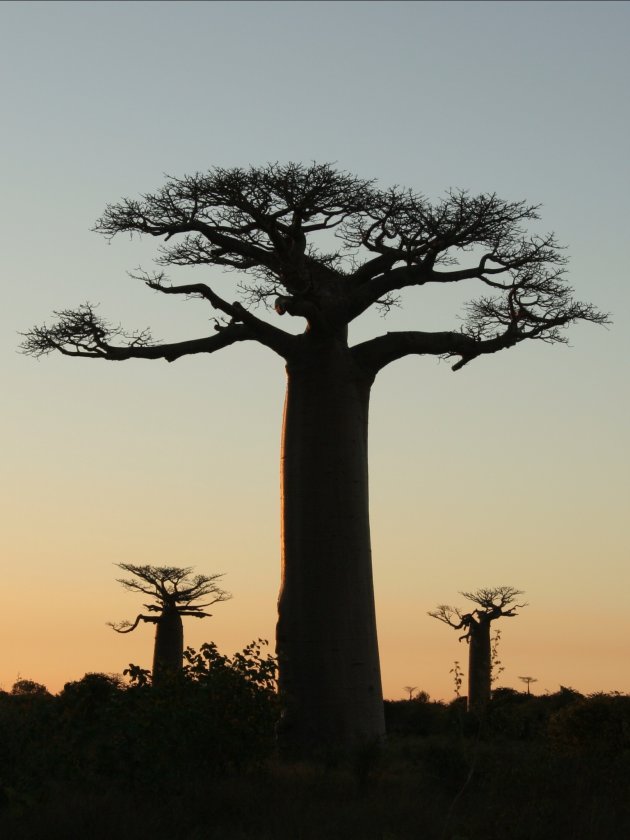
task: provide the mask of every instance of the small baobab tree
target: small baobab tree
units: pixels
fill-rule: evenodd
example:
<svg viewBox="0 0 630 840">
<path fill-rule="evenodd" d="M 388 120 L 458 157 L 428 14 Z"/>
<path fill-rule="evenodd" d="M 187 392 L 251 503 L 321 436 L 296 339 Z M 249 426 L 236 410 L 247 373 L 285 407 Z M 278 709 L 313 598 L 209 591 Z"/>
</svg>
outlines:
<svg viewBox="0 0 630 840">
<path fill-rule="evenodd" d="M 118 579 L 125 589 L 140 592 L 152 598 L 152 602 L 143 605 L 150 614 L 139 614 L 133 622 L 108 623 L 118 633 L 129 633 L 136 629 L 141 621 L 156 624 L 153 666 L 153 682 L 158 685 L 167 674 L 177 673 L 183 666 L 183 629 L 182 616 L 202 618 L 211 616 L 203 610 L 215 603 L 227 600 L 232 596 L 216 584 L 222 574 L 192 576 L 192 568 L 162 567 L 147 565 L 142 566 L 122 563 L 117 566 L 135 577 Z M 207 597 L 206 603 L 196 603 L 199 599 Z"/>
<path fill-rule="evenodd" d="M 408 699 L 411 700 L 413 699 L 413 693 L 417 688 L 417 686 L 405 686 L 404 689 L 409 695 Z"/>
<path fill-rule="evenodd" d="M 531 694 L 530 685 L 533 683 L 538 681 L 538 679 L 530 676 L 519 676 L 518 679 L 526 684 L 527 692 L 528 696 Z"/>
<path fill-rule="evenodd" d="M 468 690 L 468 698 L 467 705 L 469 710 L 480 711 L 486 706 L 491 696 L 492 664 L 491 638 L 490 631 L 492 622 L 502 617 L 512 617 L 518 614 L 514 611 L 527 605 L 523 603 L 517 603 L 516 600 L 523 592 L 507 585 L 494 588 L 483 588 L 473 592 L 460 592 L 461 595 L 476 605 L 475 609 L 468 613 L 448 605 L 439 605 L 436 610 L 427 613 L 432 617 L 442 621 L 457 630 L 465 630 L 459 641 L 465 639 L 469 645 Z"/>
</svg>

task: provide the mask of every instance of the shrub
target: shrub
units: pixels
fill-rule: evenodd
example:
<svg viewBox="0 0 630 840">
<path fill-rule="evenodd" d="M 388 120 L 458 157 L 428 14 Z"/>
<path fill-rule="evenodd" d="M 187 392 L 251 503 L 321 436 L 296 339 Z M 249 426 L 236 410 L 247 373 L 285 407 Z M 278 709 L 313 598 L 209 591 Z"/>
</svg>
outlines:
<svg viewBox="0 0 630 840">
<path fill-rule="evenodd" d="M 564 748 L 586 748 L 605 751 L 609 753 L 620 753 L 630 748 L 630 696 L 598 693 L 578 700 L 574 703 L 566 706 L 553 714 L 549 721 L 548 733 L 553 745 Z"/>
</svg>

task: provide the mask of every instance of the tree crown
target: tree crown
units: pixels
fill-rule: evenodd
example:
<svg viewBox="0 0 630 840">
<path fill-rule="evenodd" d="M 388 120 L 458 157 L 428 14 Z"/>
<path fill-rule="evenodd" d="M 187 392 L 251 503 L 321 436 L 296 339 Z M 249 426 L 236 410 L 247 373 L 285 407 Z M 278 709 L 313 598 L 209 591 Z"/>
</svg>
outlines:
<svg viewBox="0 0 630 840">
<path fill-rule="evenodd" d="M 326 164 L 275 164 L 259 167 L 225 169 L 220 167 L 180 178 L 170 177 L 160 190 L 108 206 L 94 229 L 109 238 L 123 232 L 163 238 L 157 260 L 158 266 L 212 266 L 247 273 L 249 280 L 238 285 L 242 301 L 228 302 L 206 283 L 172 284 L 163 270 L 133 274 L 157 292 L 204 299 L 216 314 L 214 334 L 174 344 L 155 344 L 147 330 L 129 333 L 99 317 L 91 304 L 57 312 L 57 324 L 32 328 L 24 337 L 23 351 L 38 356 L 55 350 L 70 355 L 113 359 L 164 358 L 170 361 L 191 353 L 212 352 L 241 340 L 256 340 L 286 358 L 303 345 L 298 337 L 253 314 L 255 303 L 273 304 L 277 314 L 305 318 L 307 335 L 340 335 L 347 324 L 374 305 L 389 308 L 403 288 L 476 280 L 486 291 L 467 305 L 467 319 L 459 331 L 435 333 L 389 333 L 355 348 L 358 359 L 375 370 L 409 352 L 458 358 L 455 370 L 481 354 L 494 352 L 528 339 L 566 343 L 562 329 L 579 320 L 605 324 L 608 318 L 591 305 L 575 301 L 565 276 L 566 260 L 553 235 L 527 234 L 527 224 L 538 218 L 538 205 L 502 200 L 492 193 L 473 196 L 464 191 L 450 191 L 437 204 L 404 187 L 379 188 L 374 181 L 361 179 Z M 333 241 L 337 242 L 336 251 L 322 250 L 321 243 Z"/>
<path fill-rule="evenodd" d="M 126 590 L 140 592 L 151 597 L 152 602 L 143 606 L 154 615 L 139 615 L 133 623 L 126 620 L 117 624 L 108 624 L 119 632 L 131 632 L 141 621 L 157 623 L 165 611 L 175 611 L 181 616 L 189 616 L 202 618 L 210 615 L 202 610 L 215 603 L 225 601 L 231 598 L 231 594 L 220 588 L 217 582 L 224 575 L 192 575 L 193 567 L 163 567 L 148 565 L 137 565 L 121 563 L 116 565 L 134 577 L 117 579 Z M 205 603 L 194 603 L 205 596 L 211 596 Z"/>
<path fill-rule="evenodd" d="M 501 617 L 513 617 L 519 614 L 515 611 L 528 605 L 524 602 L 519 603 L 515 602 L 523 592 L 511 586 L 501 586 L 493 588 L 482 588 L 472 592 L 459 592 L 462 596 L 477 606 L 472 612 L 465 612 L 461 609 L 446 604 L 438 605 L 435 611 L 430 611 L 428 615 L 441 621 L 456 629 L 466 629 L 466 633 L 461 638 L 468 639 L 476 626 L 487 624 Z"/>
</svg>

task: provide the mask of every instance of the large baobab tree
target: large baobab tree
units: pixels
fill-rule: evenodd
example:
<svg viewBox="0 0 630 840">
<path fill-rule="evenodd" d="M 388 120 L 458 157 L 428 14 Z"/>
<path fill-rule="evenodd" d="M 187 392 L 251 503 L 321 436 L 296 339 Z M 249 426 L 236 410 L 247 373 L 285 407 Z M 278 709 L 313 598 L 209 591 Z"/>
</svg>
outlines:
<svg viewBox="0 0 630 840">
<path fill-rule="evenodd" d="M 146 565 L 116 564 L 134 577 L 117 579 L 125 589 L 149 596 L 153 602 L 143 605 L 150 615 L 138 614 L 134 622 L 126 621 L 108 624 L 119 633 L 133 632 L 141 621 L 156 624 L 153 664 L 153 684 L 159 684 L 168 674 L 179 673 L 183 663 L 183 617 L 210 618 L 210 614 L 203 610 L 215 603 L 227 600 L 232 596 L 219 587 L 217 582 L 223 575 L 192 575 L 192 568 L 162 567 Z M 208 599 L 203 603 L 197 603 L 200 598 Z"/>
<path fill-rule="evenodd" d="M 482 711 L 490 699 L 492 678 L 491 623 L 499 618 L 517 616 L 516 609 L 525 607 L 526 603 L 516 603 L 516 599 L 524 592 L 508 586 L 502 586 L 491 589 L 483 588 L 473 592 L 460 592 L 462 596 L 475 604 L 476 608 L 469 613 L 448 605 L 439 605 L 436 610 L 427 614 L 445 623 L 457 630 L 465 630 L 459 640 L 466 640 L 469 646 L 468 683 L 468 695 L 467 706 L 469 710 Z"/>
<path fill-rule="evenodd" d="M 174 343 L 154 343 L 148 331 L 127 332 L 104 321 L 89 304 L 57 312 L 57 322 L 37 327 L 25 335 L 23 350 L 37 357 L 55 350 L 69 356 L 108 360 L 163 359 L 172 362 L 191 354 L 211 354 L 240 342 L 255 342 L 276 355 L 286 365 L 287 383 L 282 446 L 282 574 L 277 631 L 279 686 L 284 708 L 281 736 L 288 749 L 305 752 L 314 744 L 346 745 L 383 736 L 384 722 L 373 591 L 368 506 L 368 404 L 374 378 L 386 365 L 411 354 L 453 359 L 453 369 L 525 341 L 566 342 L 562 329 L 578 321 L 606 322 L 592 305 L 575 301 L 564 274 L 564 259 L 552 235 L 527 234 L 526 223 L 538 218 L 537 206 L 502 200 L 493 194 L 450 193 L 433 205 L 421 195 L 399 187 L 385 189 L 324 164 L 291 164 L 244 169 L 215 168 L 206 173 L 170 179 L 156 192 L 108 206 L 95 229 L 109 238 L 123 232 L 163 238 L 155 272 L 136 272 L 135 277 L 160 294 L 198 298 L 216 315 L 213 332 Z M 347 326 L 372 307 L 391 308 L 400 291 L 453 283 L 478 284 L 484 292 L 467 306 L 467 320 L 456 330 L 388 332 L 350 346 Z M 216 267 L 249 276 L 237 286 L 242 298 L 235 302 L 218 294 L 211 273 L 206 282 L 172 283 L 163 272 L 166 266 Z M 300 335 L 284 330 L 273 319 L 272 312 L 305 322 Z M 258 303 L 269 304 L 270 317 L 253 312 Z"/>
</svg>

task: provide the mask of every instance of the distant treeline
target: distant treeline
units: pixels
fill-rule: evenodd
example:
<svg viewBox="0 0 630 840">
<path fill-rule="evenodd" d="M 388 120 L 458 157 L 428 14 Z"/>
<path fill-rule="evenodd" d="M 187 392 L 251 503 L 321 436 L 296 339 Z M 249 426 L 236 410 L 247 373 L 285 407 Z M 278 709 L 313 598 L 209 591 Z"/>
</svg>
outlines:
<svg viewBox="0 0 630 840">
<path fill-rule="evenodd" d="M 498 741 L 508 738 L 517 740 L 545 742 L 555 749 L 592 748 L 614 752 L 630 751 L 630 696 L 619 693 L 598 693 L 586 696 L 571 688 L 561 687 L 558 693 L 535 695 L 508 688 L 494 688 L 490 705 L 483 716 L 465 713 L 466 697 L 458 698 L 450 703 L 431 701 L 423 691 L 413 700 L 386 701 L 386 717 L 389 735 L 451 735 L 458 730 L 468 736 L 478 734 L 480 738 Z"/>
</svg>

